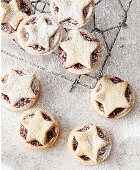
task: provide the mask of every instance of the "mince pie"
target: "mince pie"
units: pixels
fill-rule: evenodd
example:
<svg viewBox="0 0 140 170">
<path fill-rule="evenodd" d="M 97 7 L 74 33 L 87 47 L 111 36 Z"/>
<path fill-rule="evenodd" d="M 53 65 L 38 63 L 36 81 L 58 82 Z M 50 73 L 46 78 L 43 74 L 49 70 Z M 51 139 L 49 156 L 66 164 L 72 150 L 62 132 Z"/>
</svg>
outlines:
<svg viewBox="0 0 140 170">
<path fill-rule="evenodd" d="M 39 95 L 39 82 L 37 79 L 35 74 L 31 74 L 22 69 L 11 69 L 9 72 L 4 75 L 1 79 L 1 99 L 2 105 L 3 105 L 8 108 L 15 111 L 25 110 L 31 107 L 36 101 Z"/>
<path fill-rule="evenodd" d="M 69 136 L 68 141 L 68 147 L 69 151 L 74 158 L 81 163 L 86 165 L 90 165 L 97 164 L 103 161 L 109 156 L 111 149 L 111 142 L 110 138 L 108 134 L 105 130 L 98 126 L 93 124 L 89 124 L 84 126 L 79 126 L 72 130 Z"/>
<path fill-rule="evenodd" d="M 112 78 L 105 76 L 99 80 L 96 86 L 91 92 L 91 103 L 96 111 L 102 116 L 104 117 L 111 118 L 119 118 L 124 116 L 133 108 L 135 100 L 134 93 L 132 87 L 127 83 L 129 82 L 124 82 L 124 81 L 117 77 Z"/>
<path fill-rule="evenodd" d="M 38 109 L 31 109 L 26 112 L 25 113 L 20 123 L 20 137 L 23 139 L 24 143 L 32 149 L 44 149 L 52 145 L 56 140 L 58 136 L 59 132 L 59 126 L 57 121 L 54 117 L 54 116 L 45 111 L 41 109 L 37 108 Z"/>
<path fill-rule="evenodd" d="M 34 55 L 44 55 L 49 54 L 53 51 L 54 51 L 60 40 L 60 26 L 53 21 L 51 17 L 47 14 L 40 14 L 36 15 L 33 15 L 26 18 L 21 22 L 18 28 L 17 36 L 19 43 L 21 46 L 23 48 L 28 52 Z"/>
<path fill-rule="evenodd" d="M 94 14 L 94 1 L 92 0 L 57 0 L 51 0 L 50 3 L 50 5 L 51 13 L 55 21 L 61 24 L 63 27 L 68 29 L 79 28 L 86 24 L 93 16 Z"/>
<path fill-rule="evenodd" d="M 1 0 L 2 13 L 1 18 L 1 28 L 2 34 L 10 38 L 11 38 L 15 39 L 16 37 L 17 29 L 19 24 L 24 17 L 31 15 L 34 13 L 33 9 L 29 1 L 27 0 Z"/>
<path fill-rule="evenodd" d="M 83 29 L 75 29 L 70 31 L 69 31 L 68 35 L 62 40 L 59 47 L 58 48 L 58 55 L 64 68 L 71 72 L 75 74 L 85 74 L 91 72 L 97 65 L 102 55 L 101 54 L 101 49 L 99 40 L 97 39 L 91 34 L 85 30 Z"/>
</svg>

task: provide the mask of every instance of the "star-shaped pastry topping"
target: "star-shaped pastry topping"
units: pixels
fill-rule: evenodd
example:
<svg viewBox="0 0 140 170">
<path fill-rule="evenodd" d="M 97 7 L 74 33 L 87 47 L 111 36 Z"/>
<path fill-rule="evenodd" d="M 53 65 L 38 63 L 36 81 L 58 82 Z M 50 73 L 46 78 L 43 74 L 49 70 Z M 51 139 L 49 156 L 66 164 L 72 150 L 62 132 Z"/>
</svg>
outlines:
<svg viewBox="0 0 140 170">
<path fill-rule="evenodd" d="M 92 67 L 91 60 L 91 56 L 92 52 L 96 50 L 99 45 L 99 42 L 91 41 L 86 41 L 80 33 L 80 31 L 78 30 L 73 30 L 69 32 L 69 34 L 70 40 L 62 42 L 61 42 L 60 46 L 67 54 L 66 64 L 66 68 L 69 68 L 79 63 L 86 67 L 86 68 L 91 69 Z"/>
<path fill-rule="evenodd" d="M 84 23 L 83 10 L 86 7 L 91 3 L 93 3 L 93 0 L 56 0 L 55 2 L 57 6 L 58 4 L 59 10 L 59 12 L 57 14 L 57 18 L 59 22 L 65 21 L 66 20 L 70 18 L 71 18 L 79 22 L 80 23 Z"/>
<path fill-rule="evenodd" d="M 8 96 L 10 101 L 10 103 L 12 106 L 16 106 L 14 105 L 23 98 L 29 98 L 31 99 L 36 98 L 36 97 L 31 88 L 31 84 L 34 79 L 35 75 L 30 74 L 20 75 L 14 70 L 12 69 L 10 73 L 9 71 L 8 79 L 7 83 L 2 84 L 1 90 L 1 94 L 2 93 Z"/>
<path fill-rule="evenodd" d="M 43 146 L 46 142 L 46 135 L 48 131 L 54 127 L 54 122 L 48 121 L 47 121 L 44 119 L 42 114 L 40 110 L 37 110 L 34 112 L 35 116 L 33 118 L 29 119 L 23 119 L 21 123 L 28 131 L 26 139 L 27 143 L 28 142 L 35 140 L 39 141 L 39 144 L 40 142 Z"/>
<path fill-rule="evenodd" d="M 89 130 L 85 131 L 87 132 L 82 132 L 76 131 L 74 134 L 75 137 L 78 142 L 78 146 L 75 152 L 76 155 L 79 156 L 85 155 L 89 157 L 93 162 L 96 162 L 98 157 L 98 151 L 103 147 L 107 146 L 109 143 L 109 142 L 104 140 L 98 136 L 97 131 L 96 125 L 92 125 Z"/>
<path fill-rule="evenodd" d="M 11 0 L 10 3 L 8 3 L 2 2 L 1 4 L 2 10 L 2 14 L 1 21 L 2 23 L 6 23 L 10 25 L 16 30 L 18 25 L 22 19 L 26 16 L 26 14 L 20 11 L 20 9 L 19 4 L 17 0 Z"/>
<path fill-rule="evenodd" d="M 115 109 L 120 108 L 126 108 L 130 107 L 130 105 L 128 101 L 125 96 L 125 92 L 128 85 L 128 83 L 126 82 L 121 82 L 116 84 L 114 83 L 108 78 L 104 76 L 101 80 L 102 87 L 101 92 L 100 90 L 97 94 L 96 92 L 95 100 L 103 104 L 104 110 L 105 115 L 108 115 L 112 113 Z"/>
<path fill-rule="evenodd" d="M 52 36 L 56 33 L 59 28 L 59 26 L 55 23 L 52 21 L 51 21 L 47 24 L 46 20 L 47 20 L 46 16 L 45 15 L 41 15 L 38 19 L 37 23 L 33 24 L 25 25 L 25 28 L 26 30 L 29 34 L 29 38 L 26 43 L 27 46 L 32 46 L 38 44 L 45 48 L 47 50 L 51 49 L 50 48 L 50 43 L 49 41 Z"/>
</svg>

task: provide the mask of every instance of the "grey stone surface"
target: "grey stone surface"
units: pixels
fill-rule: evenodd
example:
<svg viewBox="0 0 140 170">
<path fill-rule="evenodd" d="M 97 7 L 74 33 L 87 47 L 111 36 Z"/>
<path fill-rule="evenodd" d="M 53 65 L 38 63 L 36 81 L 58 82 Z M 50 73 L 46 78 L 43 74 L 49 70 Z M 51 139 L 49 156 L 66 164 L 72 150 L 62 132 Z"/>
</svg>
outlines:
<svg viewBox="0 0 140 170">
<path fill-rule="evenodd" d="M 41 57 L 33 56 L 25 52 L 17 46 L 17 44 L 11 40 L 2 39 L 2 67 L 3 71 L 8 69 L 13 66 L 19 66 L 36 73 L 41 83 L 41 94 L 39 100 L 34 107 L 40 107 L 47 110 L 56 116 L 60 124 L 60 135 L 54 146 L 42 151 L 36 151 L 26 148 L 20 139 L 18 134 L 19 130 L 19 121 L 23 113 L 16 113 L 8 110 L 2 107 L 1 113 L 2 133 L 2 162 L 15 170 L 42 170 L 46 169 L 53 170 L 98 170 L 125 170 L 140 170 L 140 154 L 139 145 L 140 135 L 139 131 L 140 127 L 140 52 L 140 45 L 139 22 L 140 12 L 138 6 L 140 6 L 140 1 L 133 0 L 129 10 L 126 25 L 126 27 L 122 27 L 120 31 L 111 53 L 104 67 L 103 73 L 112 76 L 117 76 L 129 82 L 134 89 L 136 96 L 136 103 L 134 108 L 128 116 L 117 120 L 106 119 L 99 116 L 97 114 L 92 108 L 90 104 L 90 87 L 94 87 L 96 80 L 89 76 L 99 76 L 101 66 L 87 76 L 83 74 L 80 78 L 80 84 L 75 86 L 71 93 L 69 90 L 76 77 L 79 77 L 68 72 L 63 69 L 57 57 L 53 55 Z M 101 164 L 90 167 L 79 164 L 73 159 L 72 159 L 67 150 L 67 139 L 70 132 L 73 128 L 79 125 L 88 123 L 91 122 L 96 123 L 106 129 L 107 129 L 111 136 L 113 145 L 111 154 L 107 160 Z M 122 13 L 118 13 L 121 7 L 118 0 L 102 0 L 96 7 L 96 9 L 98 16 L 96 24 L 98 28 L 103 29 L 110 28 L 110 26 L 117 26 L 119 22 L 123 20 Z M 110 48 L 118 30 L 114 29 L 103 33 L 103 35 L 97 31 L 92 32 L 98 36 L 102 43 L 103 53 L 103 58 L 102 65 L 108 52 L 105 40 Z M 124 5 L 128 6 L 128 1 L 122 0 Z M 91 30 L 95 27 L 91 25 L 92 29 Z"/>
</svg>

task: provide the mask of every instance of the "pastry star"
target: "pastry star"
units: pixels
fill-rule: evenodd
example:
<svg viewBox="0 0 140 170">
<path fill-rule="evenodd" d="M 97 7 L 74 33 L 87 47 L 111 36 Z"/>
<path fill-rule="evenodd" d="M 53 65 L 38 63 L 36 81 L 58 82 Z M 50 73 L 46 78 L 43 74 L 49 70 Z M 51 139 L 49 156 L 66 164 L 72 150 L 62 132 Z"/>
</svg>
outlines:
<svg viewBox="0 0 140 170">
<path fill-rule="evenodd" d="M 41 16 L 38 20 L 37 23 L 28 25 L 25 25 L 25 28 L 26 30 L 29 34 L 29 38 L 27 42 L 26 43 L 27 46 L 31 46 L 37 44 L 41 45 L 43 47 L 47 50 L 49 50 L 50 46 L 50 41 L 49 43 L 50 38 L 54 35 L 59 28 L 60 27 L 56 24 L 55 23 L 51 24 L 46 24 L 48 23 L 44 20 L 46 19 L 45 16 Z"/>
<path fill-rule="evenodd" d="M 74 135 L 76 139 L 78 142 L 78 146 L 75 152 L 77 156 L 87 155 L 92 161 L 96 162 L 98 157 L 98 153 L 99 149 L 100 149 L 105 146 L 108 145 L 108 142 L 104 140 L 98 136 L 96 127 L 94 124 L 88 131 L 84 132 L 80 132 L 76 131 Z"/>
<path fill-rule="evenodd" d="M 10 102 L 10 103 L 13 107 L 20 99 L 25 98 L 35 98 L 35 95 L 32 90 L 31 87 L 32 80 L 34 79 L 34 75 L 29 75 L 31 74 L 25 75 L 22 76 L 17 73 L 15 73 L 17 72 L 13 70 L 9 73 L 8 78 L 8 82 L 3 84 L 1 89 L 1 93 L 3 93 L 7 95 L 8 95 Z"/>
<path fill-rule="evenodd" d="M 117 108 L 128 108 L 130 105 L 125 96 L 125 92 L 128 84 L 127 82 L 121 82 L 117 84 L 114 83 L 109 79 L 105 77 L 104 77 L 102 81 L 101 80 L 102 86 L 103 87 L 101 91 L 99 91 L 95 97 L 95 100 L 103 104 L 105 115 L 109 115 L 111 113 Z"/>
<path fill-rule="evenodd" d="M 20 10 L 19 5 L 17 1 L 18 0 L 11 0 L 10 3 L 6 3 L 2 2 L 1 5 L 2 9 L 2 13 L 1 22 L 4 23 L 10 24 L 15 30 L 16 30 L 19 23 L 26 15 L 27 14 L 22 13 Z"/>
<path fill-rule="evenodd" d="M 64 21 L 70 18 L 71 18 L 82 23 L 84 22 L 83 15 L 83 9 L 89 5 L 89 4 L 93 2 L 93 0 L 57 0 L 56 3 L 57 6 L 57 1 L 61 6 L 63 3 L 63 7 L 58 9 L 60 10 L 58 14 L 57 13 L 58 21 L 60 22 Z M 64 16 L 64 11 L 66 11 L 65 14 Z"/>
<path fill-rule="evenodd" d="M 54 126 L 54 122 L 48 121 L 47 121 L 44 119 L 42 114 L 41 111 L 37 111 L 39 110 L 35 111 L 35 115 L 34 117 L 30 119 L 26 119 L 22 121 L 23 126 L 25 126 L 25 127 L 28 131 L 26 139 L 26 141 L 30 142 L 28 141 L 31 141 L 36 140 L 40 142 L 43 146 L 45 143 L 46 133 Z"/>
<path fill-rule="evenodd" d="M 63 50 L 67 52 L 66 67 L 67 68 L 69 68 L 79 63 L 86 67 L 86 68 L 90 69 L 92 68 L 91 61 L 91 53 L 96 50 L 99 44 L 100 43 L 96 42 L 86 41 L 82 36 L 78 30 L 73 30 L 69 32 L 70 36 L 72 33 L 72 36 L 70 40 L 62 42 L 60 45 Z"/>
</svg>

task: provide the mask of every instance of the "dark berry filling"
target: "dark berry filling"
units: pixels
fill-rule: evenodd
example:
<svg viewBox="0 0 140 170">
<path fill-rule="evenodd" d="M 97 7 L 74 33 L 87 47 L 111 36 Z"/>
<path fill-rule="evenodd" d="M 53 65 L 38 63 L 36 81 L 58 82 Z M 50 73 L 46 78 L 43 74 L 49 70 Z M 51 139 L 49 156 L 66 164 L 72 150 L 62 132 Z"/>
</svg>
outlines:
<svg viewBox="0 0 140 170">
<path fill-rule="evenodd" d="M 86 7 L 85 9 L 84 7 L 83 14 L 84 18 L 86 18 L 88 14 L 89 8 L 90 7 Z"/>
<path fill-rule="evenodd" d="M 31 19 L 27 24 L 28 25 L 33 24 L 33 25 L 37 23 L 37 18 L 35 17 Z"/>
<path fill-rule="evenodd" d="M 104 109 L 103 104 L 97 101 L 96 101 L 100 110 L 103 112 L 104 112 Z"/>
<path fill-rule="evenodd" d="M 72 19 L 68 19 L 66 20 L 61 22 L 61 24 L 73 25 L 77 25 L 78 23 L 76 20 Z"/>
<path fill-rule="evenodd" d="M 53 3 L 54 12 L 55 14 L 59 12 L 59 10 L 58 5 L 57 7 L 55 3 Z"/>
<path fill-rule="evenodd" d="M 113 118 L 118 115 L 118 114 L 124 110 L 124 108 L 118 108 L 114 110 L 108 117 L 109 118 Z"/>
<path fill-rule="evenodd" d="M 35 95 L 39 95 L 39 90 L 36 85 L 36 81 L 34 79 L 31 85 L 32 90 Z"/>
<path fill-rule="evenodd" d="M 36 115 L 33 113 L 29 115 L 24 118 L 24 120 L 26 120 L 34 117 Z"/>
<path fill-rule="evenodd" d="M 25 1 L 20 0 L 20 10 L 28 15 L 28 16 L 31 15 L 31 10 L 29 6 L 25 3 Z"/>
<path fill-rule="evenodd" d="M 1 0 L 1 2 L 9 3 L 11 0 Z"/>
<path fill-rule="evenodd" d="M 101 91 L 102 89 L 102 84 L 100 84 L 97 90 L 97 92 Z"/>
<path fill-rule="evenodd" d="M 28 144 L 30 144 L 36 147 L 43 146 L 39 141 L 35 140 L 33 141 L 28 142 Z"/>
<path fill-rule="evenodd" d="M 28 104 L 32 101 L 32 99 L 26 98 L 22 98 L 20 101 L 15 104 L 15 107 L 18 108 L 22 107 Z"/>
<path fill-rule="evenodd" d="M 50 19 L 46 18 L 45 20 L 48 25 L 52 25 L 52 23 Z"/>
<path fill-rule="evenodd" d="M 24 71 L 16 70 L 15 70 L 17 74 L 19 74 L 21 76 L 26 75 L 22 72 Z"/>
<path fill-rule="evenodd" d="M 14 28 L 8 24 L 4 23 L 1 23 L 1 30 L 9 34 L 11 34 L 15 32 L 17 30 L 12 29 Z"/>
<path fill-rule="evenodd" d="M 29 33 L 27 32 L 25 28 L 23 30 L 23 35 L 26 41 L 29 39 Z"/>
<path fill-rule="evenodd" d="M 8 79 L 8 75 L 7 75 L 5 76 L 1 79 L 2 84 L 3 83 L 6 83 Z"/>
<path fill-rule="evenodd" d="M 93 124 L 88 124 L 90 125 L 85 125 L 83 128 L 78 130 L 78 132 L 84 132 L 88 130 L 89 130 L 92 125 Z"/>
<path fill-rule="evenodd" d="M 51 118 L 46 114 L 42 113 L 44 119 L 48 121 L 51 121 Z"/>
<path fill-rule="evenodd" d="M 82 69 L 86 68 L 86 67 L 79 63 L 76 64 L 70 68 L 78 69 Z"/>
<path fill-rule="evenodd" d="M 34 45 L 32 46 L 28 46 L 30 47 L 34 49 L 34 50 L 41 51 L 45 51 L 45 48 L 39 45 Z"/>
<path fill-rule="evenodd" d="M 73 139 L 73 150 L 75 151 L 77 149 L 78 145 L 78 143 L 75 137 Z"/>
<path fill-rule="evenodd" d="M 86 41 L 92 41 L 99 42 L 99 40 L 93 37 L 92 38 L 84 32 L 80 32 L 80 33 Z"/>
<path fill-rule="evenodd" d="M 131 92 L 129 88 L 130 87 L 127 87 L 125 92 L 125 96 L 127 99 L 129 103 L 130 99 Z M 129 85 L 128 84 L 128 86 L 129 86 Z"/>
<path fill-rule="evenodd" d="M 52 138 L 56 136 L 55 127 L 53 127 L 47 134 L 46 139 L 46 143 L 50 142 Z"/>
<path fill-rule="evenodd" d="M 98 158 L 99 158 L 104 155 L 104 154 L 106 151 L 106 147 L 102 147 L 98 152 Z"/>
<path fill-rule="evenodd" d="M 62 49 L 59 45 L 58 50 L 58 55 L 61 61 L 61 64 L 65 67 L 66 60 L 67 56 L 67 53 L 63 50 Z"/>
<path fill-rule="evenodd" d="M 28 132 L 26 128 L 21 124 L 20 129 L 20 135 L 25 139 L 26 139 L 27 135 Z"/>
<path fill-rule="evenodd" d="M 98 126 L 97 128 L 97 132 L 98 136 L 104 140 L 106 140 L 107 142 L 108 138 L 104 133 Z"/>
<path fill-rule="evenodd" d="M 95 64 L 98 59 L 99 51 L 98 50 L 94 50 L 96 51 L 92 52 L 91 56 L 92 54 L 92 63 Z"/>
<path fill-rule="evenodd" d="M 78 156 L 85 161 L 89 161 L 91 159 L 86 155 L 81 155 L 83 156 Z"/>
<path fill-rule="evenodd" d="M 111 81 L 116 84 L 121 82 L 125 82 L 124 81 L 117 77 L 113 77 L 115 78 L 110 78 Z"/>
<path fill-rule="evenodd" d="M 6 95 L 3 93 L 1 93 L 2 96 L 4 100 L 6 100 L 9 104 L 10 102 L 8 95 Z"/>
</svg>

